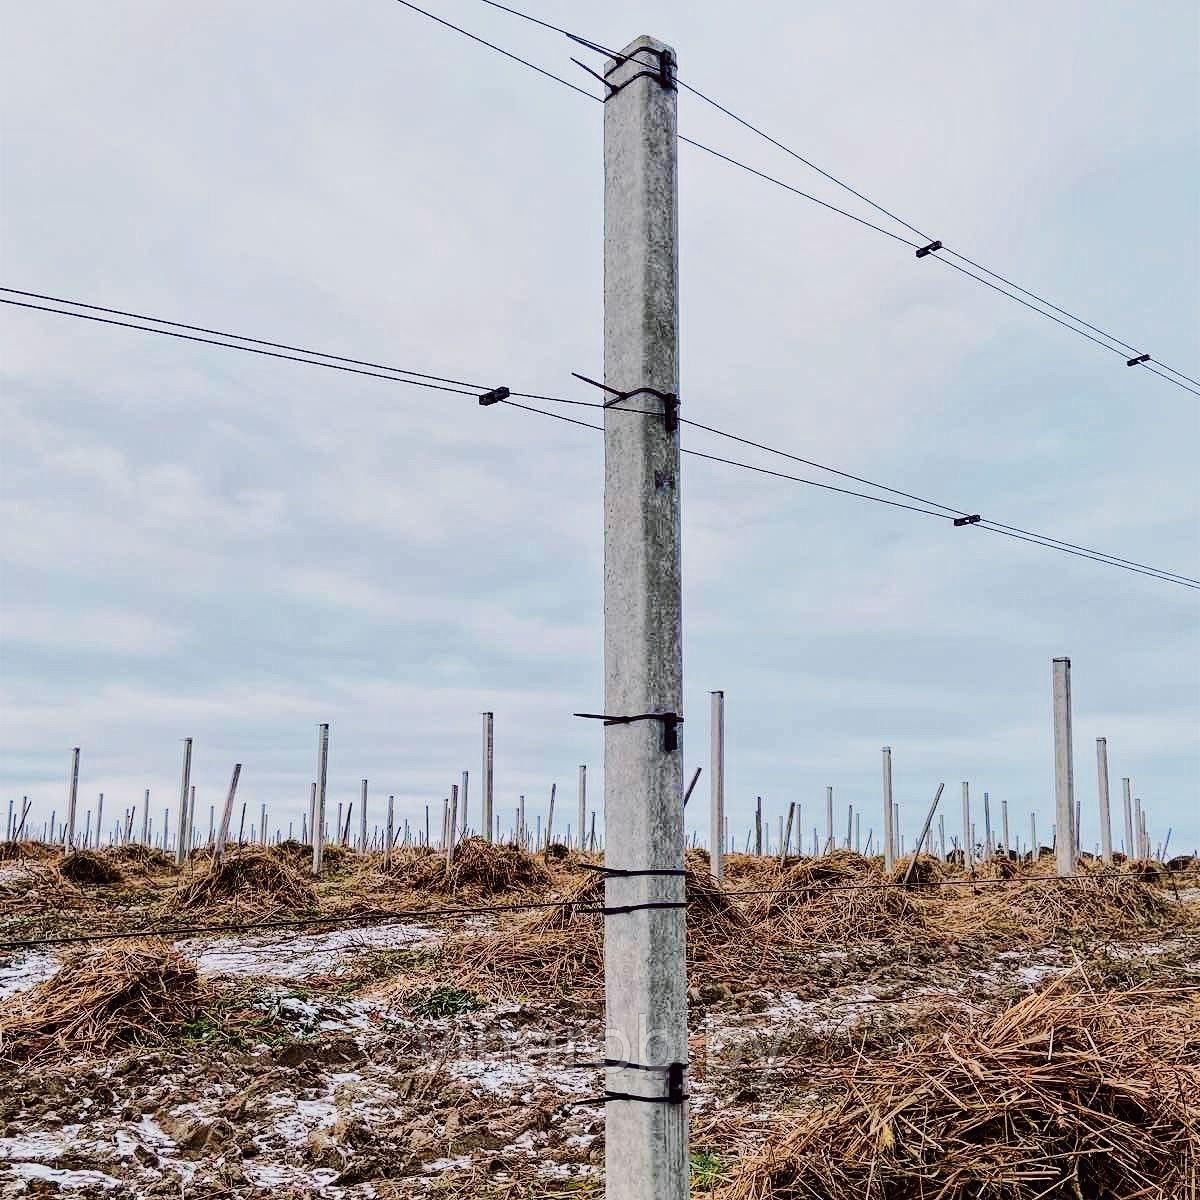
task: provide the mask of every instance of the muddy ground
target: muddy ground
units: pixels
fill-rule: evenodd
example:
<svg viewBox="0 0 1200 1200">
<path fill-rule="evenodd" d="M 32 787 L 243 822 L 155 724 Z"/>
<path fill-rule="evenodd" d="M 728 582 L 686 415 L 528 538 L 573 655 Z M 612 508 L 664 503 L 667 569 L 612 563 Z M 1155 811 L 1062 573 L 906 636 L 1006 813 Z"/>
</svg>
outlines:
<svg viewBox="0 0 1200 1200">
<path fill-rule="evenodd" d="M 355 928 L 255 931 L 174 939 L 199 969 L 204 1010 L 155 1045 L 102 1054 L 77 1051 L 24 1062 L 0 1059 L 0 1198 L 57 1195 L 125 1197 L 477 1197 L 481 1200 L 601 1196 L 604 1149 L 603 1073 L 588 1065 L 602 1056 L 603 1020 L 592 992 L 496 997 L 446 946 L 513 927 L 510 913 L 454 921 L 412 919 Z M 1067 926 L 1036 938 L 950 933 L 857 937 L 777 959 L 768 970 L 710 982 L 704 968 L 691 971 L 691 1103 L 694 1195 L 711 1194 L 781 1119 L 812 1100 L 824 1063 L 865 1046 L 883 1048 L 931 1025 L 1002 1008 L 1059 975 L 1084 968 L 1099 986 L 1145 983 L 1200 987 L 1200 937 L 1188 926 L 1138 927 L 1114 934 Z M 20 887 L 25 864 L 0 864 L 4 937 L 84 929 L 133 927 L 163 912 L 162 896 L 180 884 L 168 874 L 140 877 L 118 888 L 72 888 L 53 914 Z M 0 1012 L 57 971 L 64 949 L 33 947 L 0 952 Z M 1200 917 L 1200 889 L 1185 889 L 1170 901 Z M 322 906 L 354 887 L 323 884 Z"/>
</svg>

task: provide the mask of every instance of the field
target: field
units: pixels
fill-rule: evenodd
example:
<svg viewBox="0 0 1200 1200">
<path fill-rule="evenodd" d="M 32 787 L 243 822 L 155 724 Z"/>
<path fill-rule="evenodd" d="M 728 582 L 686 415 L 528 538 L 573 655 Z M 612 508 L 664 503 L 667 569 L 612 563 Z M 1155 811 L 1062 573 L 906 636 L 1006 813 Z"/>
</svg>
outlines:
<svg viewBox="0 0 1200 1200">
<path fill-rule="evenodd" d="M 314 883 L 299 845 L 240 849 L 217 872 L 203 850 L 183 868 L 137 846 L 69 856 L 39 845 L 6 846 L 0 866 L 0 941 L 34 943 L 0 950 L 0 1196 L 375 1197 L 581 1198 L 603 1195 L 603 1073 L 590 1065 L 603 1055 L 601 882 L 573 852 L 536 855 L 468 840 L 448 873 L 441 855 L 406 849 L 385 869 L 381 856 L 330 848 L 325 876 Z M 831 1200 L 835 1197 L 1172 1200 L 1200 1197 L 1200 880 L 1194 864 L 1086 866 L 1075 883 L 1051 879 L 1052 860 L 989 863 L 965 881 L 946 865 L 922 859 L 906 887 L 879 862 L 841 851 L 819 859 L 730 858 L 724 888 L 712 885 L 702 854 L 688 853 L 693 1195 L 738 1200 Z M 166 936 L 44 945 L 43 939 L 168 929 Z"/>
</svg>

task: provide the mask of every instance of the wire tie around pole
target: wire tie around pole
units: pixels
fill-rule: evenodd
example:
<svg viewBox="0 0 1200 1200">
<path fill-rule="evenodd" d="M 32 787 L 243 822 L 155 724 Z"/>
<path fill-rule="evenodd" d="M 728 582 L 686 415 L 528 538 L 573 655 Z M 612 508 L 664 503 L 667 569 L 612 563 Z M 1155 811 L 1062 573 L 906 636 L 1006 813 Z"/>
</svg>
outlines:
<svg viewBox="0 0 1200 1200">
<path fill-rule="evenodd" d="M 934 240 L 926 245 L 917 249 L 915 253 L 917 258 L 922 258 L 943 248 L 943 243 L 939 240 Z"/>
<path fill-rule="evenodd" d="M 580 863 L 579 866 L 583 869 L 600 873 L 610 877 L 618 877 L 622 878 L 652 876 L 669 877 L 686 877 L 686 869 L 625 869 L 587 863 Z"/>
<path fill-rule="evenodd" d="M 653 1072 L 664 1072 L 666 1076 L 667 1092 L 662 1096 L 650 1096 L 606 1090 L 603 1096 L 591 1097 L 566 1103 L 559 1107 L 564 1108 L 619 1101 L 681 1105 L 690 1097 L 684 1090 L 684 1076 L 689 1064 L 682 1062 L 675 1062 L 660 1066 L 650 1066 L 607 1059 L 600 1063 L 577 1064 L 581 1067 L 612 1067 Z"/>
<path fill-rule="evenodd" d="M 665 432 L 672 433 L 678 428 L 679 397 L 676 393 L 663 391 L 652 387 L 643 387 L 623 392 L 608 385 L 572 371 L 573 377 L 609 393 L 614 398 L 604 404 L 604 408 L 611 408 L 623 401 L 644 394 L 653 396 L 661 400 L 664 406 L 663 418 Z"/>
<path fill-rule="evenodd" d="M 678 739 L 677 728 L 684 720 L 683 715 L 673 712 L 664 712 L 623 716 L 588 713 L 573 713 L 577 718 L 601 720 L 606 726 L 630 724 L 637 722 L 652 720 L 661 722 L 663 727 L 663 752 L 668 753 L 678 750 Z"/>
</svg>

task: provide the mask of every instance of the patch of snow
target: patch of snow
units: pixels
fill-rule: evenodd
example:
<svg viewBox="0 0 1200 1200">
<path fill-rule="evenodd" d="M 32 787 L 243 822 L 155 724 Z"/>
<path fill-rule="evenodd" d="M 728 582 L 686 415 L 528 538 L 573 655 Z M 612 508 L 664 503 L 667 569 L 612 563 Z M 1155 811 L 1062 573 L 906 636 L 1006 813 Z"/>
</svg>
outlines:
<svg viewBox="0 0 1200 1200">
<path fill-rule="evenodd" d="M 33 952 L 24 955 L 6 966 L 0 966 L 0 999 L 25 991 L 52 977 L 58 969 L 58 960 L 56 956 L 45 952 Z"/>
<path fill-rule="evenodd" d="M 11 1165 L 10 1170 L 19 1177 L 28 1180 L 42 1180 L 55 1185 L 61 1189 L 81 1189 L 98 1187 L 107 1190 L 121 1186 L 119 1180 L 102 1172 L 93 1170 L 68 1170 L 53 1168 L 40 1163 L 30 1162 L 19 1162 Z"/>
<path fill-rule="evenodd" d="M 436 939 L 437 935 L 427 927 L 397 924 L 360 928 L 345 928 L 276 940 L 233 937 L 205 942 L 193 940 L 179 943 L 179 949 L 195 957 L 200 975 L 292 979 L 315 974 L 325 974 L 338 965 L 343 957 L 362 949 L 396 949 Z"/>
</svg>

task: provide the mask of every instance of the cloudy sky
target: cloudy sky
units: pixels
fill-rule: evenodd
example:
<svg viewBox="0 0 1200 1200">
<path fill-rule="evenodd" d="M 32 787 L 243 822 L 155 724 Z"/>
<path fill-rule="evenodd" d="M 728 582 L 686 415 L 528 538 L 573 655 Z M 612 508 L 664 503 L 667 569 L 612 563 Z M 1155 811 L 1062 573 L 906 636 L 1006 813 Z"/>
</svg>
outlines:
<svg viewBox="0 0 1200 1200">
<path fill-rule="evenodd" d="M 520 792 L 536 810 L 586 762 L 600 798 L 601 732 L 569 714 L 599 707 L 601 676 L 601 444 L 589 431 L 445 395 L 9 308 L 0 309 L 1 798 L 32 798 L 37 822 L 65 801 L 70 746 L 82 746 L 81 797 L 119 812 L 151 786 L 158 815 L 177 790 L 181 738 L 194 736 L 199 826 L 240 760 L 245 799 L 297 822 L 312 774 L 318 721 L 332 723 L 330 801 L 349 800 L 369 777 L 375 817 L 389 791 L 412 819 L 479 761 L 479 712 L 496 711 L 497 802 L 506 821 Z M 0 53 L 3 283 L 461 378 L 591 399 L 569 372 L 598 373 L 601 360 L 601 109 L 388 0 L 214 0 L 202 5 L 46 0 L 9 11 Z M 894 745 L 897 794 L 909 836 L 937 782 L 968 780 L 1021 816 L 1051 821 L 1050 662 L 1074 660 L 1076 778 L 1087 844 L 1096 839 L 1094 737 L 1108 736 L 1114 793 L 1125 774 L 1174 848 L 1200 843 L 1200 609 L 1195 592 L 980 532 L 692 459 L 684 461 L 685 764 L 706 765 L 708 692 L 726 689 L 731 824 L 744 829 L 757 794 L 773 816 L 798 799 L 809 831 L 828 783 L 878 825 L 879 746 Z M 1194 376 L 1200 375 L 1198 18 L 1194 3 L 758 3 L 660 2 L 528 0 L 538 14 L 618 47 L 647 32 L 677 47 L 681 74 L 924 229 Z M 1196 471 L 1199 401 L 908 249 L 682 146 L 680 170 L 683 401 L 687 415 L 990 517 L 1193 575 L 1200 573 Z M 853 198 L 683 94 L 680 129 L 838 204 Z M 467 0 L 426 0 L 439 13 L 586 85 L 565 39 Z M 729 452 L 691 432 L 684 444 Z"/>
</svg>

